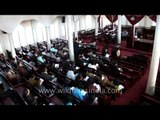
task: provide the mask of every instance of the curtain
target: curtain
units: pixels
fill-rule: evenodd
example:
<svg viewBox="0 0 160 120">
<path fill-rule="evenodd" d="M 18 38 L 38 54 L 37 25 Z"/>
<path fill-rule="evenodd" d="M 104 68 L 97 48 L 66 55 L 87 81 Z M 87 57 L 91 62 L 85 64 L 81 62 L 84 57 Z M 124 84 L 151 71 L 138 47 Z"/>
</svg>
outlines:
<svg viewBox="0 0 160 120">
<path fill-rule="evenodd" d="M 102 25 L 103 29 L 105 26 L 112 24 L 111 23 L 108 19 L 107 20 L 105 15 L 101 15 L 101 19 L 103 19 L 103 25 L 102 23 L 103 27 Z"/>
<path fill-rule="evenodd" d="M 144 16 L 145 15 L 125 15 L 125 16 L 129 22 L 133 25 L 134 25 L 140 21 Z"/>
<path fill-rule="evenodd" d="M 156 15 L 148 15 L 148 16 L 152 21 L 156 22 Z"/>
<path fill-rule="evenodd" d="M 118 17 L 118 15 L 105 15 L 106 17 L 112 24 L 117 21 Z"/>
</svg>

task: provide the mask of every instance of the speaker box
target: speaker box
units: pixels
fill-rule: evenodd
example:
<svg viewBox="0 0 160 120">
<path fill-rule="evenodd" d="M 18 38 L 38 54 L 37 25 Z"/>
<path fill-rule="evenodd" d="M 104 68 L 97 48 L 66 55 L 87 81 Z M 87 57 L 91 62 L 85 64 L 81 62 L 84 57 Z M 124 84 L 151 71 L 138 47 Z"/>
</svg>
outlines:
<svg viewBox="0 0 160 120">
<path fill-rule="evenodd" d="M 62 19 L 62 23 L 65 23 L 65 16 L 63 16 Z"/>
</svg>

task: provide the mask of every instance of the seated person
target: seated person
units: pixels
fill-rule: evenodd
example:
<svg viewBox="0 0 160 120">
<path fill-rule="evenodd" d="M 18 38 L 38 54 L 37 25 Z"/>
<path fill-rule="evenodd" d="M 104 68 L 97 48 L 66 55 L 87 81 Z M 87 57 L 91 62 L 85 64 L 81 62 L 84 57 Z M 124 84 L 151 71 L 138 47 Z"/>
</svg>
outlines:
<svg viewBox="0 0 160 120">
<path fill-rule="evenodd" d="M 23 97 L 29 105 L 37 105 L 37 96 L 34 96 L 31 94 L 29 89 L 24 89 L 23 96 Z"/>
<path fill-rule="evenodd" d="M 15 58 L 12 58 L 10 63 L 12 67 L 13 66 L 15 68 L 17 68 L 17 63 Z"/>
<path fill-rule="evenodd" d="M 54 73 L 56 73 L 60 67 L 60 64 L 58 63 L 51 62 L 51 64 L 48 68 L 48 70 Z"/>
<path fill-rule="evenodd" d="M 71 106 L 74 105 L 70 102 L 68 102 L 65 104 L 70 106 L 71 104 Z"/>
<path fill-rule="evenodd" d="M 37 80 L 37 84 L 34 86 L 40 90 L 46 89 L 45 88 L 43 85 L 44 80 L 41 78 L 37 77 L 36 80 Z"/>
<path fill-rule="evenodd" d="M 120 84 L 118 79 L 115 79 L 110 82 L 110 86 L 119 91 L 123 90 L 124 88 L 124 86 Z"/>
<path fill-rule="evenodd" d="M 73 80 L 75 80 L 78 74 L 79 73 L 75 74 L 75 69 L 74 68 L 70 68 L 67 73 L 67 77 Z"/>
<path fill-rule="evenodd" d="M 31 61 L 28 63 L 33 66 L 37 65 L 34 63 L 36 62 Z"/>
<path fill-rule="evenodd" d="M 89 56 L 86 54 L 83 55 L 82 53 L 82 59 L 87 60 L 89 60 Z"/>
<path fill-rule="evenodd" d="M 33 86 L 37 85 L 38 83 L 37 84 L 38 80 L 37 82 L 36 77 L 34 74 L 32 74 L 28 81 L 30 85 L 31 84 Z"/>
<path fill-rule="evenodd" d="M 37 61 L 39 61 L 41 63 L 45 63 L 45 59 L 40 55 L 37 57 Z"/>
<path fill-rule="evenodd" d="M 102 85 L 104 86 L 108 86 L 110 83 L 110 81 L 106 75 L 102 75 L 101 79 L 102 81 Z"/>
<path fill-rule="evenodd" d="M 117 86 L 117 90 L 119 91 L 124 89 L 124 86 L 120 84 L 120 80 L 117 78 L 115 78 L 113 82 L 115 83 L 113 84 Z"/>
<path fill-rule="evenodd" d="M 70 96 L 66 96 L 65 103 L 65 105 L 72 106 L 73 105 L 72 101 L 72 97 Z"/>
<path fill-rule="evenodd" d="M 6 77 L 9 81 L 10 82 L 14 84 L 18 84 L 18 77 L 16 73 L 12 70 L 10 69 L 6 69 L 6 74 L 5 72 Z"/>
<path fill-rule="evenodd" d="M 56 60 L 57 59 L 56 54 L 55 52 L 52 52 L 50 56 L 54 59 Z"/>
<path fill-rule="evenodd" d="M 125 31 L 122 31 L 122 38 L 127 39 L 125 38 L 129 35 L 128 34 L 127 30 L 123 30 Z"/>
<path fill-rule="evenodd" d="M 62 59 L 66 59 L 67 55 L 67 52 L 65 52 L 61 50 L 58 52 Z"/>
<path fill-rule="evenodd" d="M 27 71 L 21 61 L 18 66 L 18 69 L 21 76 L 26 77 L 27 77 L 28 79 L 29 75 L 28 71 Z"/>
<path fill-rule="evenodd" d="M 76 87 L 72 87 L 69 89 L 71 89 L 73 96 L 77 98 L 79 100 L 84 101 L 86 96 L 87 92 L 83 90 Z"/>
<path fill-rule="evenodd" d="M 64 51 L 69 51 L 69 50 L 65 45 L 63 48 Z"/>
<path fill-rule="evenodd" d="M 46 80 L 52 81 L 56 81 L 57 79 L 57 78 L 48 74 L 48 71 L 46 67 L 45 66 L 42 70 L 41 75 L 40 74 L 41 78 L 42 78 Z"/>
<path fill-rule="evenodd" d="M 100 66 L 99 65 L 98 63 L 94 64 L 89 63 L 88 65 L 88 69 L 89 68 L 96 70 L 98 70 L 96 69 Z"/>
<path fill-rule="evenodd" d="M 33 57 L 32 51 L 31 53 L 30 51 L 26 54 L 30 57 Z"/>
<path fill-rule="evenodd" d="M 107 52 L 106 51 L 105 58 L 107 58 L 107 60 L 109 60 L 110 54 Z"/>
<path fill-rule="evenodd" d="M 98 97 L 96 97 L 96 94 L 100 92 L 100 86 L 98 84 L 94 83 L 89 86 L 88 95 L 87 93 L 86 98 L 84 102 L 87 104 L 92 105 L 97 105 L 98 103 Z"/>
<path fill-rule="evenodd" d="M 95 83 L 92 85 L 96 87 L 95 93 L 96 92 L 97 93 L 101 91 L 101 88 L 99 84 Z"/>
<path fill-rule="evenodd" d="M 81 53 L 78 57 L 77 59 L 76 57 L 76 62 L 78 66 L 82 67 L 82 68 L 87 65 L 87 61 L 83 59 L 83 55 Z M 89 58 L 88 57 L 88 59 L 89 59 Z"/>
<path fill-rule="evenodd" d="M 52 47 L 51 49 L 50 47 L 50 51 L 54 53 L 55 52 L 56 54 L 58 50 L 56 48 Z"/>
<path fill-rule="evenodd" d="M 91 78 L 92 78 L 96 75 L 92 73 L 92 69 L 88 69 L 86 72 L 86 76 L 90 77 Z"/>
<path fill-rule="evenodd" d="M 96 45 L 96 42 L 93 42 L 89 44 L 90 48 L 91 48 L 95 49 Z"/>
<path fill-rule="evenodd" d="M 67 61 L 62 62 L 62 67 L 65 67 L 70 68 L 71 66 L 71 61 L 69 60 L 65 60 Z"/>
<path fill-rule="evenodd" d="M 136 29 L 137 36 L 138 38 L 142 38 L 143 36 L 142 37 L 143 29 L 139 27 L 139 28 Z"/>
</svg>

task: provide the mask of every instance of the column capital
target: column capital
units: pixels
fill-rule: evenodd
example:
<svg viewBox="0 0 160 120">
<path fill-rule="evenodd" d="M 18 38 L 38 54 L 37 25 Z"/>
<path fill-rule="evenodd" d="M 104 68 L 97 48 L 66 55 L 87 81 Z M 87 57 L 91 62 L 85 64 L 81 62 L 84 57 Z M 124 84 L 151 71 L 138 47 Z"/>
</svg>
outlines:
<svg viewBox="0 0 160 120">
<path fill-rule="evenodd" d="M 97 19 L 99 16 L 100 15 L 92 15 Z"/>
<path fill-rule="evenodd" d="M 79 20 L 79 16 L 78 15 L 74 15 L 73 18 L 74 23 L 75 22 Z"/>
</svg>

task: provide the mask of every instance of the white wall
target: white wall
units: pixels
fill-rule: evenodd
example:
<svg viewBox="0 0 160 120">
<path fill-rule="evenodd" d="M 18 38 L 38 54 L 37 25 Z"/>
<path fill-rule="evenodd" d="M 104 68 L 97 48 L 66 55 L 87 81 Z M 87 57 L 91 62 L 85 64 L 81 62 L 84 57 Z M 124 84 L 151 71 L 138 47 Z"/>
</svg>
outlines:
<svg viewBox="0 0 160 120">
<path fill-rule="evenodd" d="M 5 34 L 0 31 L 0 53 L 2 53 L 6 55 L 6 49 L 11 50 L 11 46 L 10 46 L 8 34 Z"/>
</svg>

